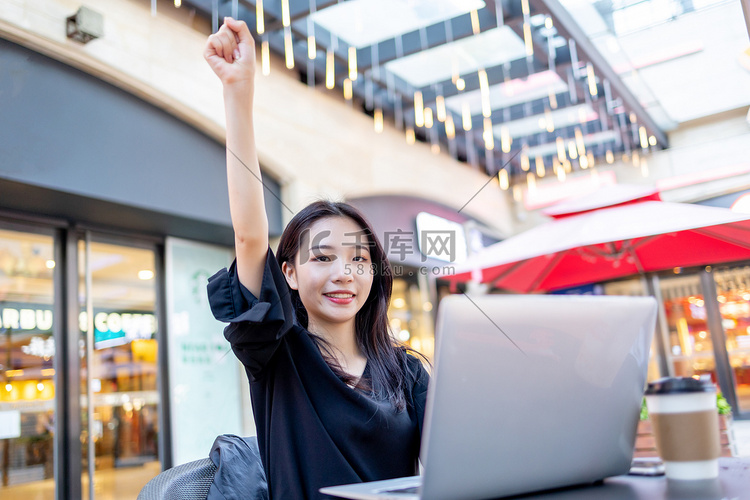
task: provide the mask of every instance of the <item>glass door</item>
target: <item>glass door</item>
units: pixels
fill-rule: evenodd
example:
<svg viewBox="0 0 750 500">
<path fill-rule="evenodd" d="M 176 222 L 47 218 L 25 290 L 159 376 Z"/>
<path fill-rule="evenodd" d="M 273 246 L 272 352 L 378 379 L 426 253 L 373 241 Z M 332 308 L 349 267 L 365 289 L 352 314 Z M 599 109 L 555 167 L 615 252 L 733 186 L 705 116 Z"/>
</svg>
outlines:
<svg viewBox="0 0 750 500">
<path fill-rule="evenodd" d="M 55 340 L 53 336 L 54 274 L 54 238 L 51 233 L 41 234 L 19 230 L 0 230 L 0 497 L 4 500 L 55 499 L 54 471 L 55 397 Z"/>
<path fill-rule="evenodd" d="M 157 384 L 158 369 L 156 258 L 155 248 L 129 246 L 87 234 L 79 243 L 79 279 L 81 346 L 81 414 L 82 422 L 83 498 L 108 499 L 134 499 L 142 487 L 161 470 L 158 444 L 160 400 Z M 93 485 L 88 479 L 93 475 Z"/>
<path fill-rule="evenodd" d="M 718 382 L 712 341 L 701 283 L 699 275 L 686 275 L 660 279 L 660 284 L 668 331 L 669 345 L 666 346 L 668 362 L 672 364 L 674 376 L 689 377 L 710 374 L 714 383 Z"/>
<path fill-rule="evenodd" d="M 740 413 L 750 412 L 750 266 L 721 269 L 714 273 L 722 325 L 726 336 L 726 346 L 730 366 L 733 373 L 736 393 L 736 398 Z"/>
</svg>

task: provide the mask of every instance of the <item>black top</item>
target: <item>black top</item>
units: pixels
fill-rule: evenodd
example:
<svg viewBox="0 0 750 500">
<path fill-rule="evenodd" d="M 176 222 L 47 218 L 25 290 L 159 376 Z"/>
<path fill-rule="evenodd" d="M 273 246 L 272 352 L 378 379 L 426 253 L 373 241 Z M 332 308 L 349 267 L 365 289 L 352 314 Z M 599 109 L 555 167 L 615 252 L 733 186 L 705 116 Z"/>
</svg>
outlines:
<svg viewBox="0 0 750 500">
<path fill-rule="evenodd" d="M 271 498 L 296 500 L 328 497 L 319 493 L 319 488 L 334 485 L 386 479 L 417 474 L 420 440 L 429 376 L 418 359 L 402 351 L 402 365 L 408 377 L 405 411 L 397 412 L 389 401 L 352 388 L 335 375 L 323 358 L 310 333 L 297 322 L 287 284 L 273 253 L 269 248 L 263 274 L 260 297 L 256 297 L 240 283 L 234 262 L 229 270 L 223 269 L 209 279 L 208 292 L 212 312 L 218 320 L 230 323 L 223 331 L 235 354 L 244 365 L 250 382 L 252 403 L 261 457 L 266 472 Z M 366 366 L 363 378 L 369 374 Z"/>
</svg>

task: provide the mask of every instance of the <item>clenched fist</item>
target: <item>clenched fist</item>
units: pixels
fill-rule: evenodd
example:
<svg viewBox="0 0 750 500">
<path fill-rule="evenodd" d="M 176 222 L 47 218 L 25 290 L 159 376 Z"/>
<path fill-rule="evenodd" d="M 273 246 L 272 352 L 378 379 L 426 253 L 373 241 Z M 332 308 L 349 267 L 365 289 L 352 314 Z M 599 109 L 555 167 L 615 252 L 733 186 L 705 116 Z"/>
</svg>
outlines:
<svg viewBox="0 0 750 500">
<path fill-rule="evenodd" d="M 245 22 L 226 17 L 218 32 L 209 36 L 205 48 L 204 57 L 224 86 L 248 84 L 252 86 L 256 67 L 256 57 L 254 41 Z"/>
</svg>

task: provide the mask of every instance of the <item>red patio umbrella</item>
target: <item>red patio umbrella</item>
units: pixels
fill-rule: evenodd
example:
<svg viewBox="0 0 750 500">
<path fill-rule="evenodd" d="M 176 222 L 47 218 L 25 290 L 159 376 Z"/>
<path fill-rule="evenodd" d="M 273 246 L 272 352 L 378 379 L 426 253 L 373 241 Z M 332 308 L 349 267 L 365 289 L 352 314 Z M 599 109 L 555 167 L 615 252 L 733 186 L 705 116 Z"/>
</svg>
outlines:
<svg viewBox="0 0 750 500">
<path fill-rule="evenodd" d="M 679 267 L 698 266 L 750 259 L 750 215 L 735 213 L 727 209 L 690 204 L 655 201 L 652 192 L 629 200 L 615 200 L 616 206 L 597 208 L 597 203 L 577 203 L 569 210 L 554 210 L 556 219 L 486 248 L 469 258 L 466 263 L 456 266 L 455 275 L 443 277 L 454 284 L 472 279 L 518 293 L 542 292 L 599 282 L 627 276 Z"/>
</svg>

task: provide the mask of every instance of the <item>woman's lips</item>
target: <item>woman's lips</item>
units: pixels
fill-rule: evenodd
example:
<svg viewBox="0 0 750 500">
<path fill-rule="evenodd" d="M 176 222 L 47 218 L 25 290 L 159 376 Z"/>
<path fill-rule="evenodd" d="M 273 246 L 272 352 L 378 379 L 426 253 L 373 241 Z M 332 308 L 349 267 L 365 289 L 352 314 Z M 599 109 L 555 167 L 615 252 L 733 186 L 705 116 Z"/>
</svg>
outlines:
<svg viewBox="0 0 750 500">
<path fill-rule="evenodd" d="M 337 304 L 348 304 L 352 302 L 354 298 L 354 294 L 348 293 L 328 293 L 323 295 L 331 301 Z"/>
</svg>

